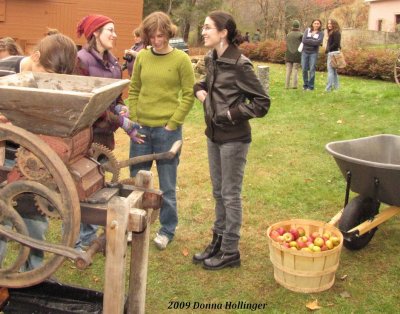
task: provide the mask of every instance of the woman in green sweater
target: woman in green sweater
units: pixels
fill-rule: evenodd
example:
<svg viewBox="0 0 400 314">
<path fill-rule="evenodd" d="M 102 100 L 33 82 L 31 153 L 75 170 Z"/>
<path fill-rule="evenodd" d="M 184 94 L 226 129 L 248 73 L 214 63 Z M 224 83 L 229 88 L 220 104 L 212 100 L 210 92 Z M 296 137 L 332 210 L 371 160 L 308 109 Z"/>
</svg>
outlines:
<svg viewBox="0 0 400 314">
<path fill-rule="evenodd" d="M 140 131 L 144 139 L 144 143 L 138 143 L 131 141 L 130 158 L 138 156 L 168 151 L 174 142 L 182 139 L 182 125 L 194 102 L 192 87 L 194 83 L 194 75 L 190 59 L 187 54 L 170 46 L 169 39 L 175 36 L 177 28 L 166 14 L 162 12 L 154 12 L 143 20 L 141 27 L 142 38 L 146 48 L 141 50 L 136 59 L 127 101 L 130 109 L 130 116 L 133 121 L 137 121 L 142 127 Z M 173 160 L 160 160 L 156 162 L 160 188 L 163 193 L 163 202 L 160 212 L 160 229 L 153 241 L 160 250 L 165 249 L 169 242 L 173 239 L 178 221 L 176 195 L 176 187 L 177 169 L 179 162 L 179 153 Z M 139 170 L 150 170 L 153 162 L 147 162 L 131 166 L 130 171 L 131 177 L 135 177 Z"/>
</svg>

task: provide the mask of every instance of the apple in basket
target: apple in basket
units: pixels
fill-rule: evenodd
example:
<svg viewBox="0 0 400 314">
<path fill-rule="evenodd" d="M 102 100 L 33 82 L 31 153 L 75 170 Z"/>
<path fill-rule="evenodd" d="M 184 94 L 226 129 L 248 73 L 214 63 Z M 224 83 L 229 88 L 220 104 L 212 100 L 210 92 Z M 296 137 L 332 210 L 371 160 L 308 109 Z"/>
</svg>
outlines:
<svg viewBox="0 0 400 314">
<path fill-rule="evenodd" d="M 331 232 L 327 231 L 325 231 L 322 235 L 322 237 L 325 241 L 329 239 L 330 239 L 331 235 L 332 236 Z"/>
<path fill-rule="evenodd" d="M 334 248 L 333 242 L 331 240 L 327 240 L 326 239 L 325 244 L 329 250 Z"/>
<path fill-rule="evenodd" d="M 320 233 L 317 231 L 311 233 L 311 238 L 312 236 L 313 240 L 317 238 L 317 237 L 321 237 Z"/>
<path fill-rule="evenodd" d="M 324 239 L 320 237 L 318 237 L 314 240 L 313 244 L 317 246 L 322 247 L 325 243 Z"/>
<path fill-rule="evenodd" d="M 340 239 L 338 237 L 334 236 L 333 235 L 330 239 L 332 242 L 334 246 L 338 246 L 340 243 Z"/>
<path fill-rule="evenodd" d="M 305 232 L 306 233 L 304 228 L 302 227 L 298 227 L 297 230 L 298 233 L 300 237 L 301 237 L 305 236 Z"/>
<path fill-rule="evenodd" d="M 297 240 L 298 236 L 299 238 L 299 233 L 297 229 L 293 228 L 291 228 L 289 232 L 293 235 L 294 240 Z"/>
<path fill-rule="evenodd" d="M 294 240 L 294 239 L 293 235 L 289 232 L 287 232 L 283 234 L 284 241 L 286 242 L 290 242 Z"/>
<path fill-rule="evenodd" d="M 291 241 L 289 244 L 290 247 L 293 247 L 297 249 L 298 247 L 297 242 L 295 241 Z"/>
<path fill-rule="evenodd" d="M 305 242 L 301 239 L 304 237 L 300 237 L 296 240 L 297 243 L 297 247 L 300 249 L 307 247 L 306 241 Z M 307 239 L 305 236 L 306 240 L 307 240 Z"/>
<path fill-rule="evenodd" d="M 279 227 L 275 230 L 280 234 L 278 235 L 283 235 L 285 233 L 285 229 L 283 227 Z"/>
<path fill-rule="evenodd" d="M 281 235 L 277 232 L 279 231 L 273 230 L 270 232 L 270 235 L 271 239 L 275 240 L 273 241 L 278 241 L 278 237 Z"/>
</svg>

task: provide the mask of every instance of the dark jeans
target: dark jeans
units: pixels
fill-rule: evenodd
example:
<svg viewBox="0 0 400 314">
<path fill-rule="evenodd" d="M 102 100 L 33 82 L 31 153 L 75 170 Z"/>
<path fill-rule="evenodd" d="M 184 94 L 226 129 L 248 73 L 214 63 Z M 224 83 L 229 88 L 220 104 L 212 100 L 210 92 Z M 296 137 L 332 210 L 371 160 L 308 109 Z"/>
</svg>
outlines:
<svg viewBox="0 0 400 314">
<path fill-rule="evenodd" d="M 215 200 L 215 220 L 213 230 L 215 233 L 223 235 L 221 247 L 222 252 L 230 253 L 238 251 L 238 247 L 242 222 L 242 210 L 241 195 L 244 172 L 248 150 L 250 145 L 249 143 L 235 142 L 220 144 L 213 143 L 210 139 L 207 138 L 209 167 L 213 191 L 213 196 Z"/>
</svg>

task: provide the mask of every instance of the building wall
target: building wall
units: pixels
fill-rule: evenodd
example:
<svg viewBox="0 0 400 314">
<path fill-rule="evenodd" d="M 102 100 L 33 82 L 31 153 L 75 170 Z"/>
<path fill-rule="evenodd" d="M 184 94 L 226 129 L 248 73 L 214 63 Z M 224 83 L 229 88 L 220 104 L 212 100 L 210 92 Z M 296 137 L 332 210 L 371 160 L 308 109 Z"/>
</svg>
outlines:
<svg viewBox="0 0 400 314">
<path fill-rule="evenodd" d="M 376 1 L 365 1 L 370 3 L 368 25 L 368 29 L 378 31 L 379 29 L 379 20 L 383 20 L 382 21 L 381 31 L 392 32 L 396 32 L 396 15 L 400 15 L 400 0 L 380 0 Z"/>
<path fill-rule="evenodd" d="M 117 34 L 116 46 L 113 50 L 113 54 L 117 56 L 122 61 L 123 51 L 132 46 L 133 42 L 132 30 L 139 25 L 142 19 L 143 5 L 143 0 L 32 0 L 0 0 L 0 37 L 9 36 L 14 38 L 19 42 L 26 53 L 30 53 L 35 45 L 44 35 L 48 27 L 57 29 L 61 32 L 71 37 L 76 43 L 81 45 L 87 42 L 85 38 L 78 39 L 76 33 L 76 27 L 79 21 L 86 15 L 94 13 L 106 15 L 115 20 L 115 27 Z"/>
</svg>

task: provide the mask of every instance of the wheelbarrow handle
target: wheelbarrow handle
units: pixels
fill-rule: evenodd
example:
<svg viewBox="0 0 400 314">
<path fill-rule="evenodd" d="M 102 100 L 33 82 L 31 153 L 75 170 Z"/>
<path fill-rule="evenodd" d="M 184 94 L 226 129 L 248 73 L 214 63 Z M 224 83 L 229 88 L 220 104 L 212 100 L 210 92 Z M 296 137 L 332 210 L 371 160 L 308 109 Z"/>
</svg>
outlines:
<svg viewBox="0 0 400 314">
<path fill-rule="evenodd" d="M 156 153 L 140 156 L 135 157 L 119 162 L 119 169 L 124 168 L 133 165 L 145 162 L 156 160 L 168 159 L 168 160 L 172 159 L 177 155 L 180 150 L 182 146 L 182 142 L 183 141 L 179 140 L 174 142 L 169 151 L 161 153 Z"/>
</svg>

